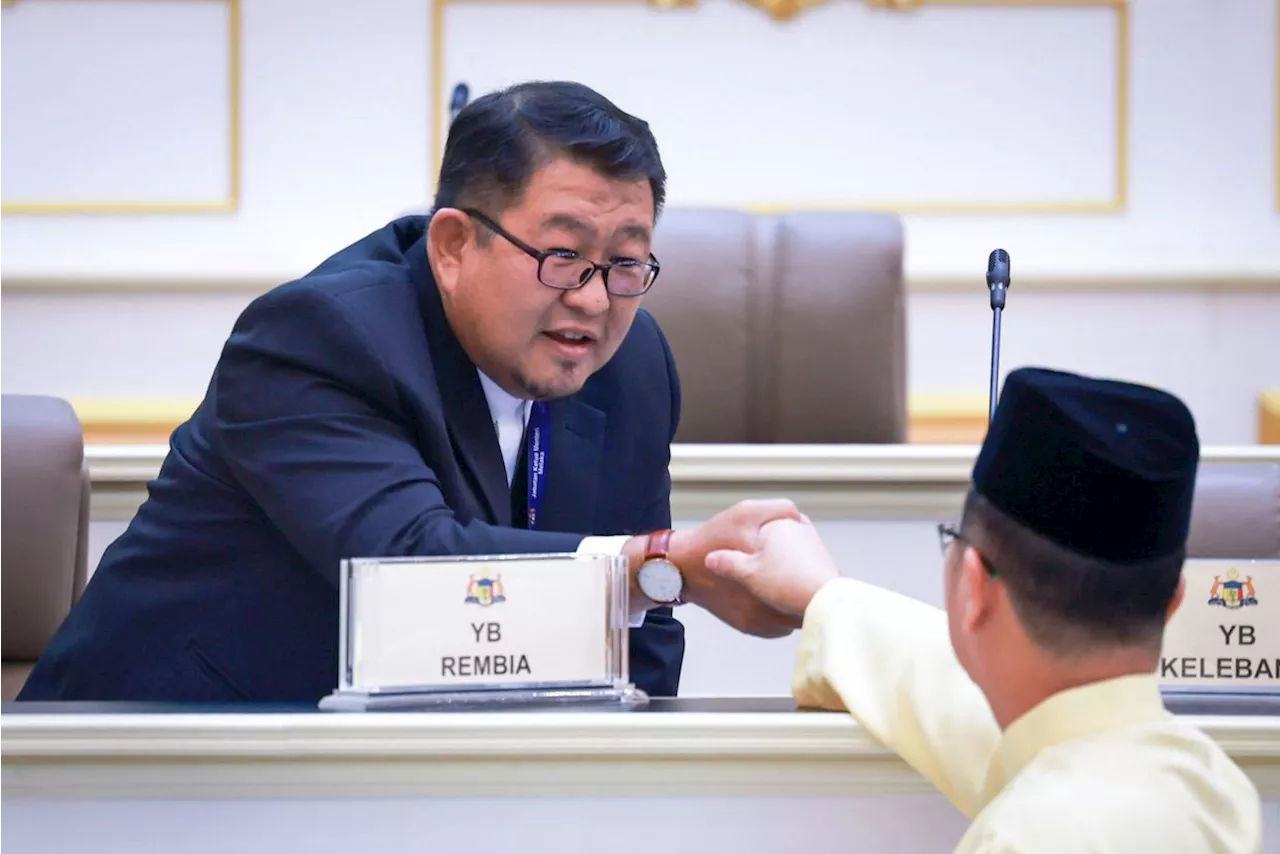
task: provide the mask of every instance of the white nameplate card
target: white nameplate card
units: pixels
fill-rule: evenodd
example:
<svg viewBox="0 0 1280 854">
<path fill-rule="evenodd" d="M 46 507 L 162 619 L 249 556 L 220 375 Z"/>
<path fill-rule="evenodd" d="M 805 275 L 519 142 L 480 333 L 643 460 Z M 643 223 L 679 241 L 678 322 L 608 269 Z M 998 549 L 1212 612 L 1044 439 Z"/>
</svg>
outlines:
<svg viewBox="0 0 1280 854">
<path fill-rule="evenodd" d="M 422 705 L 628 699 L 637 693 L 628 681 L 627 558 L 583 553 L 477 557 L 358 559 L 343 562 L 340 575 L 340 618 L 338 690 L 320 705 L 330 708 L 404 707 Z"/>
<path fill-rule="evenodd" d="M 1158 675 L 1163 686 L 1177 689 L 1280 692 L 1280 561 L 1219 560 L 1193 559 L 1184 564 L 1185 589 L 1181 604 L 1166 627 Z"/>
</svg>

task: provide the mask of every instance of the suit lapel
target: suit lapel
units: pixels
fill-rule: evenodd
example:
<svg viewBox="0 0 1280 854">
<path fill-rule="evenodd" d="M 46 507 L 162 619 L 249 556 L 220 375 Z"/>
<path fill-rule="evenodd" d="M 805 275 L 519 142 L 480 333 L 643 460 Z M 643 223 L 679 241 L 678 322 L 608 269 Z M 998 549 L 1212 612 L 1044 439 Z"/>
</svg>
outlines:
<svg viewBox="0 0 1280 854">
<path fill-rule="evenodd" d="M 510 495 L 497 435 L 476 369 L 458 347 L 461 357 L 448 366 L 441 365 L 437 372 L 442 396 L 442 405 L 455 454 L 467 471 L 486 505 L 492 524 L 511 526 Z"/>
<path fill-rule="evenodd" d="M 589 532 L 593 530 L 606 421 L 604 413 L 581 401 L 571 398 L 551 402 L 552 434 L 548 457 L 547 491 L 543 501 L 539 529 L 564 532 Z"/>
<path fill-rule="evenodd" d="M 425 241 L 418 241 L 408 253 L 419 293 L 445 419 L 455 455 L 461 467 L 485 506 L 490 524 L 511 526 L 510 494 L 497 435 L 475 365 L 466 354 L 449 325 L 426 256 Z"/>
</svg>

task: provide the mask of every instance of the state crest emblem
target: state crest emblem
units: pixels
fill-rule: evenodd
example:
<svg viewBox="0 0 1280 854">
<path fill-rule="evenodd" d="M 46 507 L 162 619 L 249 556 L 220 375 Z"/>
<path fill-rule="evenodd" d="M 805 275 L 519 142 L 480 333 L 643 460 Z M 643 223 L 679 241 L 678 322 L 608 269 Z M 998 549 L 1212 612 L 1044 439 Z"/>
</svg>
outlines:
<svg viewBox="0 0 1280 854">
<path fill-rule="evenodd" d="M 1252 576 L 1247 576 L 1243 582 L 1239 578 L 1239 573 L 1234 567 L 1227 572 L 1227 580 L 1223 581 L 1220 576 L 1215 575 L 1208 604 L 1214 606 L 1221 606 L 1230 609 L 1238 609 L 1246 606 L 1257 605 L 1256 590 Z"/>
<path fill-rule="evenodd" d="M 488 607 L 506 600 L 501 574 L 498 574 L 496 578 L 491 578 L 486 575 L 478 578 L 474 575 L 470 576 L 467 588 L 465 602 L 483 607 Z"/>
</svg>

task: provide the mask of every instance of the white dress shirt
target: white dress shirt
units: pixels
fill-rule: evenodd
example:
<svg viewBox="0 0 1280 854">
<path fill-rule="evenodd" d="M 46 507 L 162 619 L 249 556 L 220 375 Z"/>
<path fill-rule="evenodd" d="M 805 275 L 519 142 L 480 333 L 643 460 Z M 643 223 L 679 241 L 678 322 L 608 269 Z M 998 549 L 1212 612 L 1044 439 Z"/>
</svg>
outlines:
<svg viewBox="0 0 1280 854">
<path fill-rule="evenodd" d="M 496 431 L 506 471 L 508 487 L 512 483 L 531 409 L 531 401 L 522 399 L 510 394 L 481 371 L 477 370 Z M 629 536 L 586 536 L 577 547 L 577 553 L 600 553 L 612 555 L 620 554 Z M 653 605 L 645 600 L 637 601 L 632 600 L 629 626 L 634 628 L 643 624 L 646 611 Z"/>
<path fill-rule="evenodd" d="M 531 408 L 530 401 L 518 398 L 508 393 L 482 372 L 478 373 L 496 431 L 506 470 L 508 487 L 512 484 L 525 430 L 527 426 Z"/>
</svg>

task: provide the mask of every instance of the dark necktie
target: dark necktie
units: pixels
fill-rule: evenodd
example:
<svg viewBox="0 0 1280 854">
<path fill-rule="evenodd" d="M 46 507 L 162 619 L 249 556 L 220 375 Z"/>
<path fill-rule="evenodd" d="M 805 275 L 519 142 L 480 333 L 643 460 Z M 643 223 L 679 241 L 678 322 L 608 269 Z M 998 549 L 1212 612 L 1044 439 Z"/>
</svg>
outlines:
<svg viewBox="0 0 1280 854">
<path fill-rule="evenodd" d="M 528 460 L 528 441 L 530 432 L 527 428 L 522 439 L 511 483 L 511 507 L 512 527 L 517 528 L 527 528 L 528 524 L 527 512 L 528 492 L 528 480 L 527 476 Z"/>
</svg>

